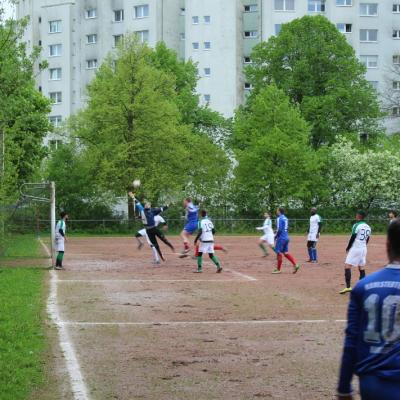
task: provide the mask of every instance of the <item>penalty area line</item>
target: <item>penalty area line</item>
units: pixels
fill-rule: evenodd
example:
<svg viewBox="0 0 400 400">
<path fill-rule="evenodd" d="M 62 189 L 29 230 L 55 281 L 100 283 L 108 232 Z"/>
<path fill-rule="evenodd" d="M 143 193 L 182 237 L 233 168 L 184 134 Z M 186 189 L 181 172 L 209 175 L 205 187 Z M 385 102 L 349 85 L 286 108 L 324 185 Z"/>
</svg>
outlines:
<svg viewBox="0 0 400 400">
<path fill-rule="evenodd" d="M 61 321 L 60 324 L 68 326 L 85 326 L 89 327 L 104 326 L 176 326 L 205 325 L 279 325 L 302 324 L 313 324 L 336 323 L 345 323 L 347 320 L 333 320 L 324 319 L 320 320 L 245 320 L 233 321 L 235 320 L 227 321 L 178 321 L 156 322 L 90 322 L 68 321 Z"/>
<path fill-rule="evenodd" d="M 243 282 L 243 280 L 235 279 L 102 279 L 59 279 L 57 283 L 165 283 L 175 283 L 173 282 L 181 283 L 185 283 L 210 282 L 214 283 L 223 282 Z"/>
<path fill-rule="evenodd" d="M 225 269 L 226 272 L 230 272 L 235 275 L 239 277 L 243 278 L 249 281 L 257 281 L 257 278 L 254 277 L 240 272 L 229 269 Z"/>
</svg>

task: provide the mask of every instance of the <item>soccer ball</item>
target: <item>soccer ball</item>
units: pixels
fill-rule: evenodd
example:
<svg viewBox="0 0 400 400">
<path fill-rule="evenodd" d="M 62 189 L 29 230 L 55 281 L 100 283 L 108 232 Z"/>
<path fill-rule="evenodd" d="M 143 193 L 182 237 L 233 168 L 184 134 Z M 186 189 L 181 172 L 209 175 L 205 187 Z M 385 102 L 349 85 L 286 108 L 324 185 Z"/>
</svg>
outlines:
<svg viewBox="0 0 400 400">
<path fill-rule="evenodd" d="M 136 188 L 140 187 L 141 183 L 139 179 L 135 179 L 132 184 L 133 184 L 133 187 Z"/>
</svg>

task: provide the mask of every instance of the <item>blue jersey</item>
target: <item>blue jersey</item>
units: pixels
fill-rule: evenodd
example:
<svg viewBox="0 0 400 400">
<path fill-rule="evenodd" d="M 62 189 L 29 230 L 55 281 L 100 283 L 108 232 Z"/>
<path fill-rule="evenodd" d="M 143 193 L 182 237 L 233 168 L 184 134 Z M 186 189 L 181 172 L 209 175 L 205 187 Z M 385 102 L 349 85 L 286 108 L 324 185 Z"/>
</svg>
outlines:
<svg viewBox="0 0 400 400">
<path fill-rule="evenodd" d="M 189 203 L 186 208 L 186 219 L 187 223 L 191 224 L 195 224 L 197 228 L 198 222 L 198 207 L 193 204 L 194 203 Z"/>
<path fill-rule="evenodd" d="M 278 240 L 285 241 L 289 240 L 289 232 L 288 234 L 289 221 L 286 216 L 282 214 L 277 218 L 276 227 L 277 225 L 276 239 Z"/>
<path fill-rule="evenodd" d="M 393 381 L 400 382 L 400 265 L 389 265 L 385 268 L 361 280 L 352 291 L 348 311 L 348 319 L 339 382 L 338 393 L 349 394 L 351 390 L 351 381 L 353 374 L 357 374 L 361 380 L 363 376 L 375 376 L 381 378 L 385 381 Z"/>
</svg>

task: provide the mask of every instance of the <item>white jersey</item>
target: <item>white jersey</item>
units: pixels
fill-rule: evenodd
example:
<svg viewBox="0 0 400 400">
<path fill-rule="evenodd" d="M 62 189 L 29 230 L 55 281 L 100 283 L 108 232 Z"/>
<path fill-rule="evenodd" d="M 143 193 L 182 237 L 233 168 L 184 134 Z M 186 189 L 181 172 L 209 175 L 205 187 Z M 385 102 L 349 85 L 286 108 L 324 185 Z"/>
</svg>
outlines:
<svg viewBox="0 0 400 400">
<path fill-rule="evenodd" d="M 309 232 L 308 237 L 309 242 L 310 241 L 317 241 L 318 239 L 319 226 L 321 222 L 321 219 L 319 215 L 317 214 L 310 216 Z"/>
<path fill-rule="evenodd" d="M 352 250 L 354 248 L 366 248 L 367 246 L 367 242 L 368 240 L 371 235 L 371 229 L 369 225 L 363 221 L 360 221 L 353 225 L 352 234 L 352 235 L 356 235 L 356 238 L 352 246 Z"/>
<path fill-rule="evenodd" d="M 56 234 L 58 233 L 59 235 L 59 232 L 61 229 L 65 236 L 66 232 L 66 224 L 64 220 L 62 219 L 58 221 L 56 225 Z"/>
<path fill-rule="evenodd" d="M 211 220 L 206 217 L 199 222 L 199 228 L 200 228 L 202 232 L 200 238 L 200 239 L 203 243 L 207 243 L 214 242 L 214 238 L 213 233 L 214 226 Z"/>
<path fill-rule="evenodd" d="M 255 228 L 258 230 L 262 230 L 264 233 L 264 235 L 268 235 L 273 234 L 272 224 L 272 220 L 270 218 L 266 218 L 264 222 L 262 227 Z"/>
</svg>

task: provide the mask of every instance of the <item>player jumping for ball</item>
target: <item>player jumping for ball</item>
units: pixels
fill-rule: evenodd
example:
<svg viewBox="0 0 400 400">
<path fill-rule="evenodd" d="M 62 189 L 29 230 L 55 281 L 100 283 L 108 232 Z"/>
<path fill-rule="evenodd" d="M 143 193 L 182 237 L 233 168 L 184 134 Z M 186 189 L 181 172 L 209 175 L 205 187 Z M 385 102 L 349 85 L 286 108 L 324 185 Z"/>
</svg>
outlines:
<svg viewBox="0 0 400 400">
<path fill-rule="evenodd" d="M 387 239 L 387 252 L 389 263 L 386 267 L 372 274 L 358 282 L 351 294 L 348 310 L 348 319 L 342 359 L 340 371 L 337 398 L 343 400 L 353 400 L 351 382 L 354 374 L 358 375 L 359 379 L 360 392 L 362 400 L 398 400 L 400 396 L 400 221 L 398 220 L 389 225 Z"/>
<path fill-rule="evenodd" d="M 222 268 L 220 262 L 214 253 L 214 239 L 215 229 L 212 221 L 208 218 L 206 210 L 202 210 L 201 215 L 202 219 L 199 223 L 199 230 L 196 238 L 194 244 L 196 245 L 199 239 L 201 241 L 197 258 L 197 272 L 200 273 L 202 272 L 203 253 L 208 253 L 210 258 L 217 267 L 217 273 L 222 272 Z"/>
<path fill-rule="evenodd" d="M 285 215 L 285 210 L 282 206 L 277 209 L 277 221 L 276 225 L 277 227 L 277 231 L 275 237 L 276 240 L 275 245 L 275 250 L 277 254 L 277 268 L 271 273 L 276 274 L 280 274 L 283 261 L 283 255 L 292 264 L 293 268 L 293 274 L 297 273 L 301 265 L 297 263 L 294 258 L 289 252 L 289 244 L 290 240 L 288 232 L 289 222 L 288 218 Z"/>
<path fill-rule="evenodd" d="M 185 216 L 185 224 L 184 228 L 181 233 L 181 238 L 183 239 L 184 249 L 180 255 L 184 257 L 189 253 L 190 249 L 189 242 L 190 236 L 194 234 L 198 228 L 198 212 L 199 208 L 193 204 L 192 200 L 189 196 L 188 198 L 184 199 L 183 204 L 185 208 L 186 215 Z"/>
<path fill-rule="evenodd" d="M 144 229 L 139 230 L 136 235 L 135 238 L 137 239 L 138 243 L 138 248 L 140 251 L 143 246 L 143 242 L 139 238 L 144 237 L 149 245 L 152 251 L 153 255 L 153 264 L 157 264 L 156 265 L 160 264 L 160 261 L 158 253 L 156 249 L 152 243 L 151 242 L 147 234 L 146 228 L 142 228 Z M 168 229 L 167 223 L 166 222 L 164 218 L 160 215 L 156 215 L 154 218 L 157 229 L 161 224 L 164 230 Z M 160 231 L 161 235 L 165 237 L 162 231 Z"/>
<path fill-rule="evenodd" d="M 141 217 L 144 226 L 146 230 L 147 237 L 156 250 L 162 261 L 165 261 L 157 240 L 158 237 L 162 242 L 164 242 L 174 253 L 175 251 L 174 247 L 158 229 L 155 221 L 155 217 L 160 214 L 164 211 L 168 209 L 168 206 L 156 208 L 151 207 L 151 203 L 146 202 L 144 208 L 142 205 L 136 198 L 134 193 L 128 192 L 129 196 L 133 199 L 135 203 L 135 207 Z"/>
<path fill-rule="evenodd" d="M 317 210 L 314 206 L 311 210 L 311 214 L 307 242 L 307 246 L 309 257 L 308 262 L 313 263 L 318 263 L 317 250 L 317 243 L 319 239 L 321 230 L 321 225 L 322 225 L 320 216 L 317 214 Z"/>
<path fill-rule="evenodd" d="M 271 250 L 275 251 L 274 244 L 274 233 L 272 227 L 271 214 L 265 211 L 264 215 L 265 219 L 262 227 L 257 227 L 256 230 L 264 231 L 264 235 L 259 239 L 259 246 L 261 249 L 265 258 L 269 255 L 267 247 L 265 245 L 270 246 Z"/>
<path fill-rule="evenodd" d="M 359 280 L 363 279 L 365 276 L 365 272 L 367 252 L 367 247 L 372 232 L 370 226 L 365 222 L 366 214 L 364 211 L 358 211 L 356 215 L 356 223 L 353 225 L 352 232 L 348 245 L 346 249 L 347 255 L 345 262 L 345 281 L 346 287 L 340 291 L 340 294 L 344 294 L 352 291 L 351 284 L 352 267 L 358 267 L 359 271 Z"/>
</svg>

